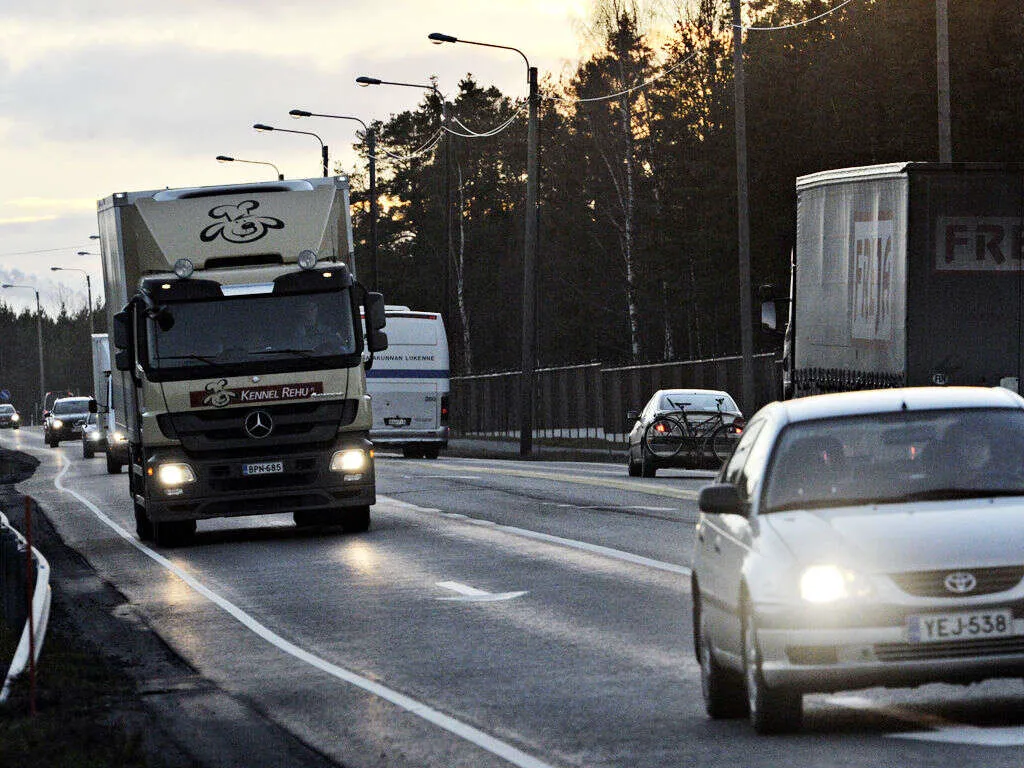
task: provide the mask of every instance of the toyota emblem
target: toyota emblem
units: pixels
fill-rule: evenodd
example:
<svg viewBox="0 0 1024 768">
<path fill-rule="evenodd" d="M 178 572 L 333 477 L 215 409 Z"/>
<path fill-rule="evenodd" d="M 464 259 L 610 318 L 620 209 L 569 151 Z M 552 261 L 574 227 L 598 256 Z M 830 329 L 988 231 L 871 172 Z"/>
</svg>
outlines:
<svg viewBox="0 0 1024 768">
<path fill-rule="evenodd" d="M 273 430 L 273 420 L 269 413 L 263 410 L 257 410 L 249 413 L 246 417 L 244 423 L 245 432 L 253 439 L 263 439 L 270 435 Z"/>
<path fill-rule="evenodd" d="M 947 574 L 943 582 L 947 591 L 956 594 L 965 594 L 974 590 L 977 585 L 977 580 L 973 574 L 966 572 L 954 572 Z"/>
</svg>

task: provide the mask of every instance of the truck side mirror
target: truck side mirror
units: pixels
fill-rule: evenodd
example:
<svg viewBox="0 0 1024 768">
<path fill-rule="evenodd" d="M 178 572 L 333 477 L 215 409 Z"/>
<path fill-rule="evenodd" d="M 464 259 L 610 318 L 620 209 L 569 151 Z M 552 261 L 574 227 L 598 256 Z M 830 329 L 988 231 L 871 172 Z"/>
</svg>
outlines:
<svg viewBox="0 0 1024 768">
<path fill-rule="evenodd" d="M 365 295 L 365 310 L 367 333 L 366 341 L 368 350 L 372 353 L 386 350 L 388 346 L 388 336 L 382 330 L 386 324 L 386 317 L 384 299 L 382 294 L 368 291 Z"/>
<path fill-rule="evenodd" d="M 761 324 L 763 329 L 770 331 L 778 331 L 777 314 L 777 306 L 774 300 L 761 302 Z"/>
<path fill-rule="evenodd" d="M 114 315 L 113 320 L 113 344 L 116 351 L 115 356 L 115 368 L 120 371 L 128 371 L 132 370 L 134 363 L 132 352 L 132 341 L 131 314 L 127 311 L 123 311 Z"/>
</svg>

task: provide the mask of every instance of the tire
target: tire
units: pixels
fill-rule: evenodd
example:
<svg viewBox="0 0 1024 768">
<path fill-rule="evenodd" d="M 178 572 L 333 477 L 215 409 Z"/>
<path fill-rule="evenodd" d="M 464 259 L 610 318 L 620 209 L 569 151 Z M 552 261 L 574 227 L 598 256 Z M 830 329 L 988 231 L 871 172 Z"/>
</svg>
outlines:
<svg viewBox="0 0 1024 768">
<path fill-rule="evenodd" d="M 145 508 L 136 503 L 134 506 L 134 512 L 136 524 L 136 531 L 137 535 L 141 541 L 148 541 L 152 540 L 154 535 L 153 526 L 147 515 Z"/>
<path fill-rule="evenodd" d="M 671 459 L 679 453 L 687 439 L 688 431 L 682 423 L 671 417 L 658 417 L 645 428 L 642 442 L 645 449 L 659 459 Z"/>
<path fill-rule="evenodd" d="M 83 439 L 82 447 L 82 451 L 83 459 L 90 459 L 94 458 L 95 452 L 92 445 L 87 441 Z"/>
<path fill-rule="evenodd" d="M 54 448 L 59 447 L 60 440 L 55 438 L 51 438 L 47 440 L 49 447 Z"/>
<path fill-rule="evenodd" d="M 642 469 L 640 463 L 633 460 L 633 453 L 631 447 L 628 452 L 627 465 L 627 472 L 630 477 L 637 477 L 641 476 L 641 471 Z"/>
<path fill-rule="evenodd" d="M 436 447 L 429 447 L 423 449 L 422 454 L 425 459 L 435 460 L 439 458 L 440 449 Z"/>
<path fill-rule="evenodd" d="M 652 478 L 656 476 L 657 467 L 654 462 L 654 458 L 649 454 L 642 444 L 641 446 L 640 475 L 645 478 Z"/>
<path fill-rule="evenodd" d="M 122 465 L 119 460 L 118 460 L 111 455 L 109 448 L 106 454 L 106 469 L 108 474 L 120 474 Z"/>
<path fill-rule="evenodd" d="M 153 539 L 158 546 L 165 547 L 175 547 L 187 545 L 192 541 L 196 530 L 196 521 L 192 520 L 180 521 L 151 522 Z"/>
<path fill-rule="evenodd" d="M 403 446 L 402 451 L 403 457 L 408 459 L 417 458 L 421 458 L 425 455 L 423 449 L 417 446 Z"/>
<path fill-rule="evenodd" d="M 370 509 L 369 505 L 359 507 L 355 507 L 345 511 L 342 523 L 342 528 L 345 533 L 363 533 L 369 530 L 370 524 Z"/>
<path fill-rule="evenodd" d="M 704 614 L 699 591 L 694 589 L 693 602 L 693 619 L 695 652 L 700 666 L 702 695 L 707 715 L 713 719 L 734 719 L 748 715 L 748 705 L 746 697 L 743 677 L 735 672 L 722 667 L 715 657 L 704 621 Z"/>
<path fill-rule="evenodd" d="M 715 458 L 721 466 L 730 459 L 738 441 L 732 425 L 722 424 L 716 428 L 709 438 L 709 443 Z"/>
<path fill-rule="evenodd" d="M 749 600 L 744 600 L 742 621 L 743 643 L 744 677 L 749 715 L 752 726 L 757 733 L 764 735 L 795 732 L 802 725 L 802 693 L 781 688 L 770 688 L 764 681 L 761 668 L 761 655 L 757 640 L 757 625 Z"/>
</svg>

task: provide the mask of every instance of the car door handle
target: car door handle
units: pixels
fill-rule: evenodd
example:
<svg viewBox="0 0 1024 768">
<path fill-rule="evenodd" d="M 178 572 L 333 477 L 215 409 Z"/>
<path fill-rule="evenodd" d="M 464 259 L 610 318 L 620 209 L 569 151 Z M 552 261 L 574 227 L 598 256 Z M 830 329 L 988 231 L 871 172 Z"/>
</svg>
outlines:
<svg viewBox="0 0 1024 768">
<path fill-rule="evenodd" d="M 719 534 L 718 536 L 716 536 L 714 541 L 713 548 L 716 553 L 721 553 L 721 542 L 722 538 Z"/>
</svg>

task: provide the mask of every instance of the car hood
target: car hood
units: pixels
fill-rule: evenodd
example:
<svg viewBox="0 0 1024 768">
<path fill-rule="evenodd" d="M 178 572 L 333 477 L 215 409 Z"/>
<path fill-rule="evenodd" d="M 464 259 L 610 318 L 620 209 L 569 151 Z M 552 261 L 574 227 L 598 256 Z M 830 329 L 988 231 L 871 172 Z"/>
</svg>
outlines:
<svg viewBox="0 0 1024 768">
<path fill-rule="evenodd" d="M 990 567 L 1020 564 L 1024 559 L 1024 497 L 1010 497 L 835 508 L 807 511 L 799 510 L 771 513 L 759 518 L 788 548 L 799 563 L 834 562 L 864 571 L 880 573 L 939 569 L 953 566 Z"/>
</svg>

